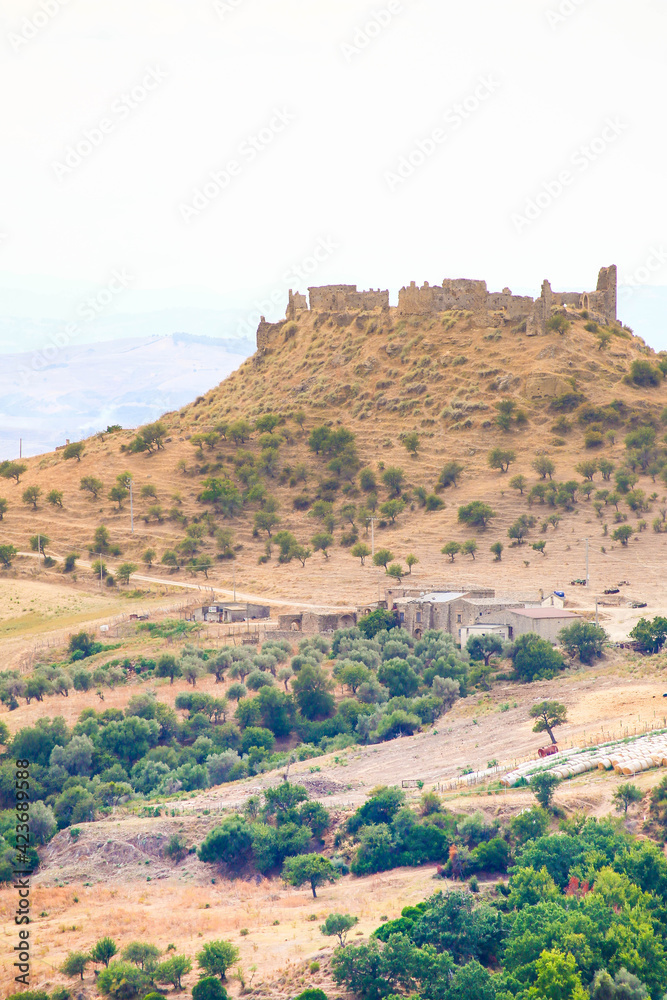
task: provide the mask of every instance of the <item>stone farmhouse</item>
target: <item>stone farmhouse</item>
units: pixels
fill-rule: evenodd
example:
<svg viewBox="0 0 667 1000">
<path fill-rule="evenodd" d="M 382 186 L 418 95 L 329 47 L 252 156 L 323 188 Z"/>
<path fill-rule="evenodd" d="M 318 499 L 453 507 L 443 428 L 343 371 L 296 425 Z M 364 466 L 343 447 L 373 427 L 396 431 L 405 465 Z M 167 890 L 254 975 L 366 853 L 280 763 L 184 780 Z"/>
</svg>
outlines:
<svg viewBox="0 0 667 1000">
<path fill-rule="evenodd" d="M 485 281 L 470 279 L 445 279 L 441 285 L 431 285 L 427 282 L 420 286 L 414 281 L 399 290 L 397 309 L 389 306 L 389 290 L 359 291 L 356 285 L 331 285 L 308 288 L 308 295 L 290 290 L 285 322 L 269 323 L 262 316 L 257 333 L 257 349 L 265 349 L 280 332 L 285 323 L 298 320 L 304 313 L 342 315 L 351 313 L 387 311 L 399 317 L 429 315 L 455 310 L 469 312 L 479 327 L 495 327 L 510 323 L 531 335 L 545 334 L 550 316 L 556 311 L 587 310 L 591 319 L 604 324 L 617 323 L 617 266 L 612 265 L 600 269 L 596 289 L 589 291 L 553 291 L 549 280 L 543 281 L 539 298 L 515 295 L 506 287 L 500 292 L 489 292 Z"/>
<path fill-rule="evenodd" d="M 491 632 L 510 640 L 526 632 L 534 633 L 555 644 L 559 630 L 580 618 L 574 612 L 555 606 L 549 606 L 549 598 L 523 602 L 513 597 L 498 597 L 493 590 L 435 590 L 430 592 L 395 595 L 395 591 L 387 591 L 387 606 L 396 610 L 402 627 L 418 639 L 428 630 L 440 630 L 450 634 L 463 646 L 471 634 L 483 634 Z"/>
</svg>

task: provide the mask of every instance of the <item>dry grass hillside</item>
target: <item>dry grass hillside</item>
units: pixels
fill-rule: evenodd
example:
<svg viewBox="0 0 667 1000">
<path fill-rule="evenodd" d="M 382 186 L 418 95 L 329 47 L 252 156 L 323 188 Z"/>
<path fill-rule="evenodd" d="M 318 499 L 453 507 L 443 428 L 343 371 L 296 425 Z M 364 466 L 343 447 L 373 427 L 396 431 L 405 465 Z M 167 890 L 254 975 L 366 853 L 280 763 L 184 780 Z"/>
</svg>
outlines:
<svg viewBox="0 0 667 1000">
<path fill-rule="evenodd" d="M 95 529 L 103 523 L 123 555 L 108 560 L 112 569 L 124 560 L 138 564 L 147 547 L 156 550 L 155 566 L 138 574 L 159 581 L 193 580 L 184 565 L 177 572 L 160 566 L 161 555 L 183 542 L 187 525 L 213 509 L 197 501 L 207 476 L 228 477 L 242 490 L 238 465 L 265 465 L 255 476 L 279 506 L 280 525 L 306 546 L 323 525 L 293 503 L 312 503 L 318 496 L 334 500 L 335 542 L 328 559 L 316 551 L 303 569 L 297 560 L 281 566 L 276 556 L 261 565 L 267 534 L 253 537 L 254 517 L 264 501 L 248 501 L 239 515 L 209 521 L 198 551 L 215 559 L 209 580 L 223 589 L 232 587 L 231 560 L 216 561 L 215 526 L 232 529 L 237 585 L 245 593 L 332 606 L 372 600 L 386 579 L 383 571 L 353 558 L 340 539 L 352 528 L 339 517 L 342 505 L 368 503 L 354 476 L 336 475 L 326 468 L 331 456 L 315 455 L 308 445 L 310 430 L 321 424 L 354 432 L 360 467 L 372 468 L 378 480 L 378 504 L 390 497 L 381 475 L 390 466 L 404 469 L 403 493 L 409 502 L 394 524 L 376 527 L 376 545 L 389 549 L 400 563 L 412 552 L 419 560 L 413 572 L 416 582 L 463 578 L 517 593 L 547 591 L 584 576 L 584 537 L 590 538 L 591 584 L 596 594 L 624 579 L 630 582 L 623 595 L 657 605 L 667 596 L 661 569 L 667 538 L 651 528 L 655 518 L 663 524 L 665 484 L 657 471 L 665 453 L 661 415 L 667 405 L 667 382 L 648 387 L 626 382 L 633 361 L 658 362 L 642 340 L 620 327 L 590 333 L 585 318 L 572 316 L 569 331 L 533 337 L 510 327 L 477 328 L 466 312 L 400 319 L 392 311 L 367 314 L 302 314 L 298 322 L 273 326 L 268 344 L 219 386 L 180 411 L 164 415 L 165 446 L 153 454 L 124 452 L 135 432 L 120 431 L 87 440 L 81 461 L 64 459 L 62 451 L 29 460 L 20 482 L 0 480 L 0 491 L 10 505 L 0 525 L 1 540 L 26 553 L 30 536 L 40 531 L 50 537 L 48 552 L 60 559 L 73 550 L 82 554 L 78 585 L 95 584 L 85 562 Z M 636 468 L 647 509 L 633 512 L 623 499 L 618 512 L 635 530 L 627 547 L 611 541 L 617 511 L 607 502 L 597 514 L 594 499 L 578 494 L 571 510 L 527 503 L 527 492 L 541 479 L 531 466 L 537 455 L 547 454 L 555 465 L 554 480 L 584 482 L 576 467 L 582 460 L 605 457 L 619 468 L 627 461 L 626 434 L 646 424 L 655 428 L 654 455 Z M 268 441 L 256 430 L 242 441 L 214 434 L 217 427 L 241 419 L 251 423 L 271 412 L 285 418 Z M 432 495 L 444 464 L 452 460 L 464 467 L 457 486 L 438 491 L 445 507 L 428 513 L 419 501 L 420 488 Z M 457 508 L 474 500 L 488 501 L 498 515 L 484 531 L 458 524 Z M 135 534 L 130 534 L 129 503 L 120 508 L 106 496 L 124 470 L 134 477 Z M 454 565 L 440 551 L 444 543 L 474 538 L 480 546 L 476 560 L 457 555 Z M 536 517 L 525 545 L 510 547 L 507 530 L 520 514 Z M 516 456 L 507 474 L 488 467 L 488 453 L 495 447 L 512 450 Z M 509 431 L 498 426 L 496 405 L 506 399 L 516 404 Z M 95 476 L 104 484 L 97 499 L 79 488 L 82 477 Z M 41 488 L 36 509 L 21 500 L 27 486 Z M 35 571 L 37 560 L 18 557 L 12 572 Z M 411 456 L 402 441 L 411 431 L 419 434 L 418 452 Z M 53 489 L 63 492 L 62 510 L 45 502 Z M 500 539 L 505 547 L 501 562 L 494 561 L 489 546 Z M 517 474 L 528 480 L 523 495 L 508 485 Z M 194 447 L 192 435 L 212 433 L 210 444 Z M 593 481 L 595 490 L 615 488 L 597 472 Z M 540 527 L 554 512 L 562 517 L 557 526 Z M 63 581 L 60 561 L 46 576 Z M 530 546 L 546 539 L 544 556 Z M 155 495 L 141 499 L 141 489 L 148 486 Z M 357 523 L 361 541 L 367 541 L 364 526 Z"/>
</svg>

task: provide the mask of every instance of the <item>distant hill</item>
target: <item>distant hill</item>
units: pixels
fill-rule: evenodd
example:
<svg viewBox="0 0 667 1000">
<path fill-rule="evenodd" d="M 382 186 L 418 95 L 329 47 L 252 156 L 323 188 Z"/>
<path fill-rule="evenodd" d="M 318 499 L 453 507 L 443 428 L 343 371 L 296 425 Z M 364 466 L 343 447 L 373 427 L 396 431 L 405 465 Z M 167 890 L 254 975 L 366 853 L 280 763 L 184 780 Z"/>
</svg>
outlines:
<svg viewBox="0 0 667 1000">
<path fill-rule="evenodd" d="M 19 438 L 23 438 L 25 456 L 52 450 L 56 445 L 90 435 L 113 423 L 132 427 L 154 419 L 166 410 L 177 408 L 220 383 L 254 351 L 254 345 L 248 340 L 211 338 L 175 332 L 169 336 L 119 339 L 66 347 L 48 362 L 39 352 L 0 355 L 0 459 L 18 457 Z"/>
</svg>

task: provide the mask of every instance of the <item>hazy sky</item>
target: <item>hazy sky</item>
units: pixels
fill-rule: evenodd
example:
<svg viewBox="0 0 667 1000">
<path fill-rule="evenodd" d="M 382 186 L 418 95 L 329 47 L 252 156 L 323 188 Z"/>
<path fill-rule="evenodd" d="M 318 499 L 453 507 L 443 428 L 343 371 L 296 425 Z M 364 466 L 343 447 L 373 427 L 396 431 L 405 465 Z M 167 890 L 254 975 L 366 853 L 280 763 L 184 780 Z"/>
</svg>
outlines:
<svg viewBox="0 0 667 1000">
<path fill-rule="evenodd" d="M 129 312 L 171 306 L 252 308 L 258 299 L 275 319 L 283 313 L 287 288 L 342 281 L 396 290 L 411 280 L 440 282 L 446 277 L 486 278 L 490 286 L 537 294 L 544 276 L 558 289 L 594 287 L 599 266 L 616 262 L 623 283 L 641 286 L 621 302 L 629 318 L 654 301 L 646 326 L 658 331 L 664 298 L 641 288 L 667 285 L 664 96 L 666 5 L 658 0 L 377 0 L 3 0 L 0 16 L 1 165 L 3 198 L 0 207 L 0 314 L 75 315 L 92 296 L 92 310 Z"/>
</svg>

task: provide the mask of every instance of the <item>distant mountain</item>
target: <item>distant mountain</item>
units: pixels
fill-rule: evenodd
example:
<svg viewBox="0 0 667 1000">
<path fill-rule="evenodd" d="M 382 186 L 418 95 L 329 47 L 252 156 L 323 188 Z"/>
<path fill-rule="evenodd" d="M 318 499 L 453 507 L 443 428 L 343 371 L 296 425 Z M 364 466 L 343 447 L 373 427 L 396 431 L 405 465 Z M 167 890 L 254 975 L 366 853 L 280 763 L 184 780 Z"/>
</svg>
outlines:
<svg viewBox="0 0 667 1000">
<path fill-rule="evenodd" d="M 23 455 L 35 455 L 50 450 L 67 439 L 77 440 L 113 424 L 132 427 L 151 421 L 167 411 L 177 409 L 221 382 L 254 351 L 255 343 L 244 339 L 220 339 L 174 332 L 169 336 L 124 338 L 72 346 L 50 352 L 41 351 L 0 355 L 0 459 L 18 457 L 19 439 L 23 438 Z"/>
</svg>

